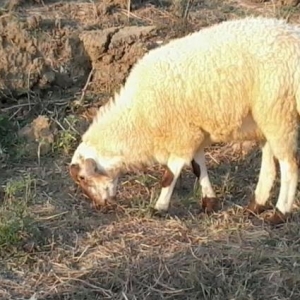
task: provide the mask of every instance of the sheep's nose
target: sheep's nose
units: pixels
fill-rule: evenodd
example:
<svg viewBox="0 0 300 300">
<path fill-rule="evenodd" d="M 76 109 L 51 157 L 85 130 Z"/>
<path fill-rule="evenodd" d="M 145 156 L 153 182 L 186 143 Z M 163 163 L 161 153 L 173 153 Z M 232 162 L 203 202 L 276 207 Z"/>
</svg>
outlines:
<svg viewBox="0 0 300 300">
<path fill-rule="evenodd" d="M 107 204 L 107 199 L 105 198 L 100 198 L 102 199 L 97 198 L 96 200 L 95 198 L 93 199 L 91 204 L 93 208 L 98 209 L 99 209 Z"/>
</svg>

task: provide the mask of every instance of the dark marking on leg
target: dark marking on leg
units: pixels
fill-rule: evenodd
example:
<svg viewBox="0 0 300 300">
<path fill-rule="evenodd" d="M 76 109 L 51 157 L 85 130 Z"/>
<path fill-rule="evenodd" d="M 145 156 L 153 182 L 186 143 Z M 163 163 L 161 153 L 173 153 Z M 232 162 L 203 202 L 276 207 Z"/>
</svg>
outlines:
<svg viewBox="0 0 300 300">
<path fill-rule="evenodd" d="M 174 178 L 174 175 L 166 165 L 165 169 L 166 169 L 161 182 L 161 186 L 164 188 L 170 186 Z"/>
<path fill-rule="evenodd" d="M 208 214 L 215 212 L 219 210 L 219 205 L 220 203 L 218 198 L 214 197 L 208 198 L 209 197 L 204 197 L 202 200 L 202 209 Z"/>
<path fill-rule="evenodd" d="M 201 173 L 199 164 L 196 163 L 194 159 L 191 161 L 191 163 L 193 172 L 197 178 L 200 178 L 200 175 Z"/>
</svg>

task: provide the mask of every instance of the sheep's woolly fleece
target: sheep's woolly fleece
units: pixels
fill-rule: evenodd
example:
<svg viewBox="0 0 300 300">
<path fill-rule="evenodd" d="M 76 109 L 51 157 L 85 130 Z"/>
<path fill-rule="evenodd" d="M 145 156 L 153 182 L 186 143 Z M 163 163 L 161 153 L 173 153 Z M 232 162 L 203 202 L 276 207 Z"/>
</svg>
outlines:
<svg viewBox="0 0 300 300">
<path fill-rule="evenodd" d="M 82 140 L 86 145 L 90 145 L 102 156 L 124 156 L 128 162 L 149 161 L 154 153 L 161 153 L 161 163 L 166 163 L 169 153 L 189 153 L 188 161 L 193 158 L 193 154 L 204 134 L 199 134 L 199 129 L 209 133 L 213 142 L 228 142 L 236 138 L 244 139 L 244 134 L 239 130 L 250 109 L 258 114 L 267 124 L 275 118 L 274 113 L 267 122 L 268 114 L 264 114 L 264 110 L 268 111 L 276 99 L 289 90 L 291 94 L 297 92 L 297 86 L 292 86 L 299 73 L 293 53 L 298 51 L 298 43 L 292 43 L 300 37 L 300 32 L 283 20 L 259 18 L 248 18 L 226 22 L 203 29 L 184 38 L 171 41 L 165 46 L 152 50 L 136 63 L 131 72 L 125 85 L 111 102 L 100 109 L 88 131 L 83 135 Z M 258 131 L 247 132 L 247 138 L 257 138 Z M 289 56 L 295 64 L 288 63 Z M 187 150 L 193 142 L 193 150 Z M 147 158 L 139 152 L 147 152 Z M 273 83 L 275 73 L 278 80 Z M 279 87 L 286 87 L 280 93 Z M 268 46 L 274 50 L 270 52 Z M 190 136 L 195 136 L 191 141 Z"/>
<path fill-rule="evenodd" d="M 262 141 L 266 139 L 272 150 L 269 154 L 278 158 L 283 175 L 283 185 L 277 207 L 283 213 L 290 212 L 295 192 L 294 184 L 296 179 L 294 157 L 297 146 L 297 118 L 300 101 L 299 83 L 300 79 L 300 31 L 298 27 L 288 24 L 283 20 L 251 17 L 239 20 L 224 22 L 170 42 L 166 45 L 152 50 L 136 63 L 120 93 L 115 95 L 115 99 L 101 109 L 88 130 L 82 137 L 82 143 L 75 152 L 72 163 L 80 163 L 80 157 L 94 159 L 99 169 L 112 172 L 116 174 L 123 169 L 128 169 L 155 162 L 169 166 L 176 178 L 184 163 L 188 165 L 199 151 L 212 142 L 228 142 L 234 140 L 255 140 Z M 158 204 L 164 202 L 164 207 L 168 207 L 170 192 L 163 189 Z M 260 192 L 264 202 L 269 189 L 270 181 Z M 265 176 L 273 167 L 266 166 L 263 171 Z M 261 180 L 257 186 L 264 185 Z"/>
</svg>

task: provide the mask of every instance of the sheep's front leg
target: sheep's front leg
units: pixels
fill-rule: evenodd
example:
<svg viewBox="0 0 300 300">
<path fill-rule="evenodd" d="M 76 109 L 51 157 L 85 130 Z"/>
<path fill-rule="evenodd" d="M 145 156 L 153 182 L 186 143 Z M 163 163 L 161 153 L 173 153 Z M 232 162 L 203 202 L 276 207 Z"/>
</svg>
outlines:
<svg viewBox="0 0 300 300">
<path fill-rule="evenodd" d="M 200 149 L 194 156 L 194 158 L 191 163 L 192 164 L 192 168 L 194 173 L 198 179 L 201 187 L 202 193 L 202 208 L 205 212 L 210 213 L 219 209 L 219 201 L 215 194 L 210 181 L 205 161 L 205 156 L 204 149 Z"/>
<path fill-rule="evenodd" d="M 160 212 L 165 212 L 168 210 L 171 197 L 177 180 L 180 174 L 182 169 L 186 162 L 184 159 L 176 157 L 171 157 L 168 162 L 166 170 L 162 180 L 162 189 L 159 197 L 156 203 L 154 209 Z"/>
</svg>

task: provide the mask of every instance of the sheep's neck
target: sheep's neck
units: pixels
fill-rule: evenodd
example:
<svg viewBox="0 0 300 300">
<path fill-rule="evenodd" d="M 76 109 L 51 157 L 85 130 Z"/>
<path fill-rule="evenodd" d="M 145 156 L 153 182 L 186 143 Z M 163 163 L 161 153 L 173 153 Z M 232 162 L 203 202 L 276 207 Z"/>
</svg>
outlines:
<svg viewBox="0 0 300 300">
<path fill-rule="evenodd" d="M 140 168 L 143 165 L 147 165 L 152 162 L 151 150 L 151 146 L 149 142 L 146 125 L 142 121 L 140 122 L 132 116 L 136 115 L 124 112 L 123 113 L 114 115 L 114 118 L 100 118 L 99 121 L 92 124 L 86 136 L 89 140 L 89 143 L 93 145 L 97 145 L 97 151 L 100 155 L 113 160 L 115 165 L 114 167 L 124 170 Z"/>
</svg>

